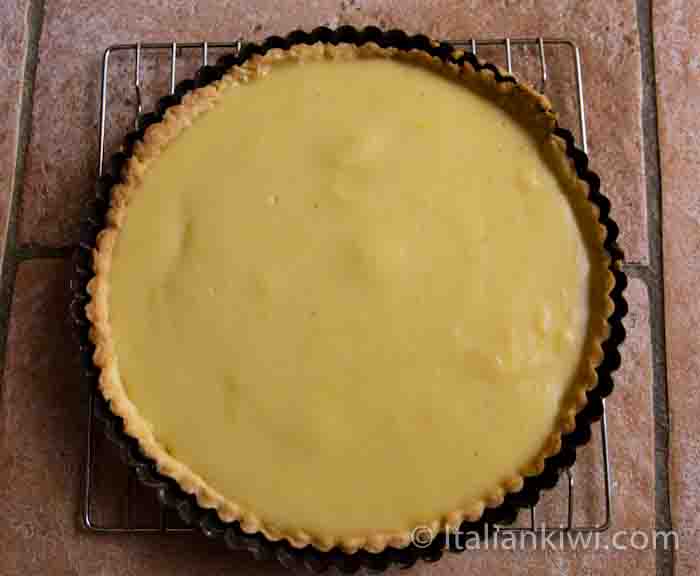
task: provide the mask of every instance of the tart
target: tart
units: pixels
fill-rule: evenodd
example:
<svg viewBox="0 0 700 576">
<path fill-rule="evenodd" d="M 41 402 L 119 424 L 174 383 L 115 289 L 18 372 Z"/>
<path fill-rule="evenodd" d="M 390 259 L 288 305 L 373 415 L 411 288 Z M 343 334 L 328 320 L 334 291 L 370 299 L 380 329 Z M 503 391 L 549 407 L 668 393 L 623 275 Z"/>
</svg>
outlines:
<svg viewBox="0 0 700 576">
<path fill-rule="evenodd" d="M 594 386 L 612 311 L 613 263 L 604 246 L 605 231 L 559 135 L 549 101 L 520 82 L 497 82 L 492 71 L 437 58 L 425 52 L 367 44 L 302 44 L 254 55 L 212 83 L 188 94 L 137 142 L 112 193 L 105 227 L 97 237 L 87 309 L 101 393 L 157 469 L 225 521 L 238 521 L 243 531 L 322 550 L 339 547 L 348 552 L 407 546 L 416 527 L 429 527 L 434 533 L 475 520 L 544 469 L 545 458 L 557 454 Z"/>
</svg>

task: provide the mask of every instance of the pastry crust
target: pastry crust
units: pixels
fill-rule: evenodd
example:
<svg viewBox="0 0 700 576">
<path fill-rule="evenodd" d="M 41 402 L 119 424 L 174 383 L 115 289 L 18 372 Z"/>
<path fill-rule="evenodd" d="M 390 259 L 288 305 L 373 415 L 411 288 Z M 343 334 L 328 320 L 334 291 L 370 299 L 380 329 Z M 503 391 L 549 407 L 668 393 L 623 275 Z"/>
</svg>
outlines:
<svg viewBox="0 0 700 576">
<path fill-rule="evenodd" d="M 420 50 L 403 51 L 370 43 L 362 45 L 317 43 L 313 45 L 295 45 L 288 50 L 272 49 L 264 55 L 254 55 L 243 64 L 232 68 L 218 81 L 187 94 L 179 105 L 168 108 L 162 121 L 149 127 L 142 140 L 136 143 L 121 175 L 121 182 L 113 187 L 105 228 L 99 233 L 93 255 L 94 278 L 87 285 L 91 300 L 86 307 L 86 315 L 91 322 L 90 337 L 95 346 L 93 361 L 100 369 L 99 386 L 113 413 L 121 417 L 127 434 L 138 440 L 141 450 L 156 462 L 159 472 L 175 480 L 183 490 L 195 496 L 200 506 L 214 509 L 224 522 L 238 521 L 246 533 L 262 532 L 269 540 L 287 539 L 294 547 L 312 546 L 325 551 L 337 546 L 350 553 L 363 549 L 376 553 L 390 546 L 400 548 L 410 544 L 411 531 L 394 533 L 378 532 L 350 538 L 340 538 L 308 533 L 303 530 L 283 531 L 262 521 L 255 512 L 221 495 L 192 470 L 169 454 L 166 447 L 156 439 L 151 427 L 128 398 L 120 376 L 110 322 L 110 273 L 114 247 L 125 220 L 131 198 L 137 194 L 144 174 L 150 165 L 170 143 L 198 117 L 216 105 L 224 91 L 270 73 L 277 61 L 334 60 L 357 58 L 396 58 L 426 66 L 460 81 L 495 102 L 524 124 L 541 143 L 573 206 L 588 248 L 593 286 L 589 307 L 589 320 L 583 355 L 574 386 L 563 402 L 557 425 L 533 460 L 494 487 L 480 499 L 427 523 L 433 532 L 458 527 L 463 520 L 477 521 L 486 508 L 499 506 L 507 493 L 521 491 L 525 477 L 542 473 L 547 458 L 560 452 L 563 435 L 574 431 L 576 414 L 587 404 L 586 392 L 597 385 L 596 368 L 603 359 L 602 343 L 609 335 L 608 319 L 615 307 L 609 295 L 614 285 L 610 257 L 604 249 L 605 229 L 598 221 L 598 208 L 588 200 L 588 185 L 577 176 L 573 162 L 566 154 L 564 141 L 555 134 L 556 118 L 546 97 L 516 81 L 498 81 L 491 69 L 476 70 L 467 60 L 461 65 L 445 62 Z"/>
</svg>

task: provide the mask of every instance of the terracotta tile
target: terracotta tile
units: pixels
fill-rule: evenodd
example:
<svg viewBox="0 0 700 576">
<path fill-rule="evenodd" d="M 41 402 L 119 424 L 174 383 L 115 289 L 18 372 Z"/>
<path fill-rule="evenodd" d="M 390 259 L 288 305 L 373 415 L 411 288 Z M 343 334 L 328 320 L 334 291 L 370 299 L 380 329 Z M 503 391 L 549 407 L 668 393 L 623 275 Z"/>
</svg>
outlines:
<svg viewBox="0 0 700 576">
<path fill-rule="evenodd" d="M 90 519 L 96 526 L 121 526 L 126 524 L 129 502 L 127 497 L 129 484 L 129 472 L 121 458 L 116 444 L 107 438 L 102 431 L 101 426 L 95 426 L 93 438 L 93 459 L 92 474 L 90 486 Z"/>
<path fill-rule="evenodd" d="M 700 205 L 698 199 L 697 183 L 700 178 L 700 161 L 697 156 L 700 139 L 700 7 L 696 2 L 665 0 L 654 3 L 653 23 L 655 43 L 657 95 L 662 184 L 664 269 L 669 402 L 671 415 L 671 488 L 672 522 L 680 531 L 681 545 L 676 558 L 676 573 L 680 575 L 697 574 L 700 570 L 700 558 L 697 553 L 697 543 L 700 539 L 700 428 L 697 417 L 700 412 L 700 355 L 698 351 L 697 325 L 700 321 L 700 305 L 697 298 L 697 287 L 700 282 Z"/>
<path fill-rule="evenodd" d="M 17 275 L 8 344 L 8 363 L 5 370 L 0 407 L 0 546 L 0 575 L 11 576 L 46 575 L 49 565 L 51 574 L 94 574 L 117 575 L 192 573 L 228 574 L 233 570 L 244 573 L 283 573 L 276 564 L 258 564 L 243 554 L 232 554 L 219 542 L 211 542 L 202 537 L 155 536 L 143 537 L 90 535 L 78 527 L 78 515 L 84 447 L 86 396 L 79 373 L 71 331 L 66 321 L 68 300 L 68 268 L 63 262 L 35 260 L 21 265 Z"/>
<path fill-rule="evenodd" d="M 270 33 L 283 33 L 298 26 L 309 28 L 316 25 L 373 24 L 426 32 L 434 36 L 454 39 L 474 35 L 485 36 L 538 34 L 570 37 L 578 42 L 583 51 L 590 141 L 594 165 L 604 179 L 606 190 L 614 201 L 615 215 L 623 230 L 622 242 L 631 261 L 647 261 L 646 203 L 644 199 L 640 127 L 640 61 L 635 0 L 616 0 L 593 4 L 568 0 L 547 6 L 531 2 L 494 3 L 486 0 L 475 0 L 467 7 L 448 0 L 432 0 L 428 2 L 399 2 L 395 0 L 321 0 L 309 4 L 296 1 L 283 5 L 266 0 L 242 9 L 238 2 L 200 2 L 194 10 L 188 2 L 160 0 L 148 7 L 135 0 L 95 3 L 49 0 L 40 47 L 41 60 L 37 75 L 34 121 L 20 231 L 21 240 L 57 245 L 75 242 L 81 205 L 89 195 L 96 165 L 96 109 L 100 52 L 111 43 L 150 39 L 221 40 L 242 36 L 258 39 Z M 572 125 L 571 71 L 561 54 L 548 53 L 552 76 L 560 79 L 552 83 L 548 91 L 559 102 L 563 93 L 570 94 L 563 104 L 563 123 Z M 134 97 L 130 90 L 115 94 L 113 101 L 132 101 L 115 109 L 116 121 L 107 141 L 112 149 L 130 123 Z M 167 70 L 150 65 L 160 93 L 167 87 Z M 130 63 L 115 58 L 116 70 L 131 74 Z"/>
<path fill-rule="evenodd" d="M 18 0 L 18 1 L 0 4 L 0 94 L 4 95 L 0 102 L 0 124 L 4 127 L 0 134 L 0 266 L 3 258 L 6 234 L 14 186 L 14 179 L 19 121 L 20 105 L 27 37 L 26 19 L 30 0 Z"/>
</svg>

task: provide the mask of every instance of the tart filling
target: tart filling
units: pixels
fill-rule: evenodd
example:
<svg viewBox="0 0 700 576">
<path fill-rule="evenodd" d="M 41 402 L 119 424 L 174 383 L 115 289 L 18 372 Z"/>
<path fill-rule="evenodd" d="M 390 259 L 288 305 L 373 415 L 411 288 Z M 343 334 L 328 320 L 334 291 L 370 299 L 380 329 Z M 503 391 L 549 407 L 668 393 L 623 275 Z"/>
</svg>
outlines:
<svg viewBox="0 0 700 576">
<path fill-rule="evenodd" d="M 489 73 L 444 64 L 422 52 L 319 44 L 255 56 L 217 82 L 190 94 L 145 133 L 113 194 L 108 226 L 99 237 L 89 306 L 102 392 L 161 470 L 226 520 L 239 519 L 244 530 L 326 549 L 338 544 L 348 551 L 406 545 L 415 525 L 441 526 L 475 518 L 522 486 L 522 477 L 540 472 L 545 457 L 558 452 L 561 433 L 573 430 L 575 413 L 585 404 L 585 391 L 593 386 L 611 304 L 607 296 L 611 282 L 596 213 L 553 131 L 554 118 L 545 99 L 519 84 L 497 84 Z"/>
</svg>

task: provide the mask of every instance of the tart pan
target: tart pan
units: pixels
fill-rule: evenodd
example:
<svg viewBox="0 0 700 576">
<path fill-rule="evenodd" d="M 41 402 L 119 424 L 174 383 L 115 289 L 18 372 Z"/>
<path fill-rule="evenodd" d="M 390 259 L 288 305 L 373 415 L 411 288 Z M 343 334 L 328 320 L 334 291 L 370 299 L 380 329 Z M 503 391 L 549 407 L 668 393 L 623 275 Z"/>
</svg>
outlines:
<svg viewBox="0 0 700 576">
<path fill-rule="evenodd" d="M 617 244 L 618 226 L 610 217 L 610 202 L 600 191 L 600 178 L 588 169 L 588 156 L 575 145 L 573 134 L 557 125 L 554 133 L 565 141 L 567 155 L 573 160 L 578 177 L 589 185 L 588 200 L 599 208 L 599 221 L 606 231 L 604 247 L 610 257 L 609 267 L 615 282 L 610 294 L 615 308 L 608 319 L 609 337 L 602 345 L 604 356 L 596 370 L 598 379 L 596 387 L 587 393 L 587 405 L 576 415 L 576 430 L 562 437 L 561 451 L 546 460 L 543 472 L 536 476 L 526 477 L 521 492 L 507 494 L 502 504 L 486 510 L 477 522 L 463 522 L 457 535 L 451 533 L 448 547 L 445 534 L 438 535 L 428 547 L 412 544 L 402 549 L 388 548 L 378 554 L 362 550 L 349 555 L 336 548 L 325 553 L 309 545 L 301 549 L 294 548 L 287 541 L 271 542 L 260 533 L 245 534 L 237 522 L 223 523 L 214 511 L 200 507 L 194 497 L 184 492 L 177 483 L 159 473 L 154 462 L 140 451 L 137 441 L 124 432 L 122 420 L 111 412 L 98 387 L 99 370 L 92 362 L 94 347 L 89 338 L 90 323 L 85 314 L 85 306 L 89 300 L 86 287 L 92 276 L 92 253 L 98 232 L 104 227 L 111 187 L 118 182 L 122 167 L 131 154 L 135 143 L 142 138 L 147 127 L 160 121 L 167 107 L 178 104 L 188 91 L 219 79 L 230 67 L 241 64 L 254 54 L 263 54 L 273 48 L 287 49 L 295 44 L 312 44 L 317 42 L 362 44 L 369 42 L 402 50 L 420 49 L 447 62 L 470 65 L 477 70 L 489 70 L 498 82 L 516 83 L 515 79 L 492 64 L 482 62 L 470 53 L 457 52 L 449 43 L 437 43 L 422 35 L 409 35 L 399 30 L 383 31 L 375 27 L 360 29 L 344 26 L 334 30 L 323 27 L 307 32 L 296 30 L 285 37 L 271 36 L 260 44 L 245 44 L 240 53 L 222 56 L 215 66 L 203 66 L 193 79 L 181 82 L 173 95 L 160 99 L 157 112 L 143 116 L 140 130 L 127 135 L 122 150 L 113 156 L 104 176 L 98 181 L 93 199 L 84 218 L 79 245 L 74 256 L 74 273 L 71 280 L 72 299 L 71 312 L 76 329 L 85 381 L 96 400 L 94 413 L 104 426 L 106 434 L 121 448 L 122 457 L 144 484 L 156 488 L 161 504 L 176 510 L 185 522 L 198 528 L 208 537 L 220 539 L 232 550 L 247 550 L 260 559 L 276 559 L 288 568 L 304 568 L 318 573 L 334 567 L 345 573 L 354 573 L 362 568 L 372 572 L 385 570 L 393 565 L 408 568 L 419 560 L 434 562 L 440 559 L 446 550 L 459 551 L 464 549 L 458 534 L 481 534 L 487 537 L 495 527 L 514 523 L 519 509 L 537 504 L 541 491 L 554 487 L 562 471 L 574 464 L 578 447 L 588 443 L 591 437 L 591 425 L 603 415 L 603 400 L 613 389 L 612 373 L 619 368 L 621 360 L 618 348 L 626 336 L 622 321 L 628 309 L 623 293 L 628 281 L 621 269 L 623 254 Z"/>
</svg>

